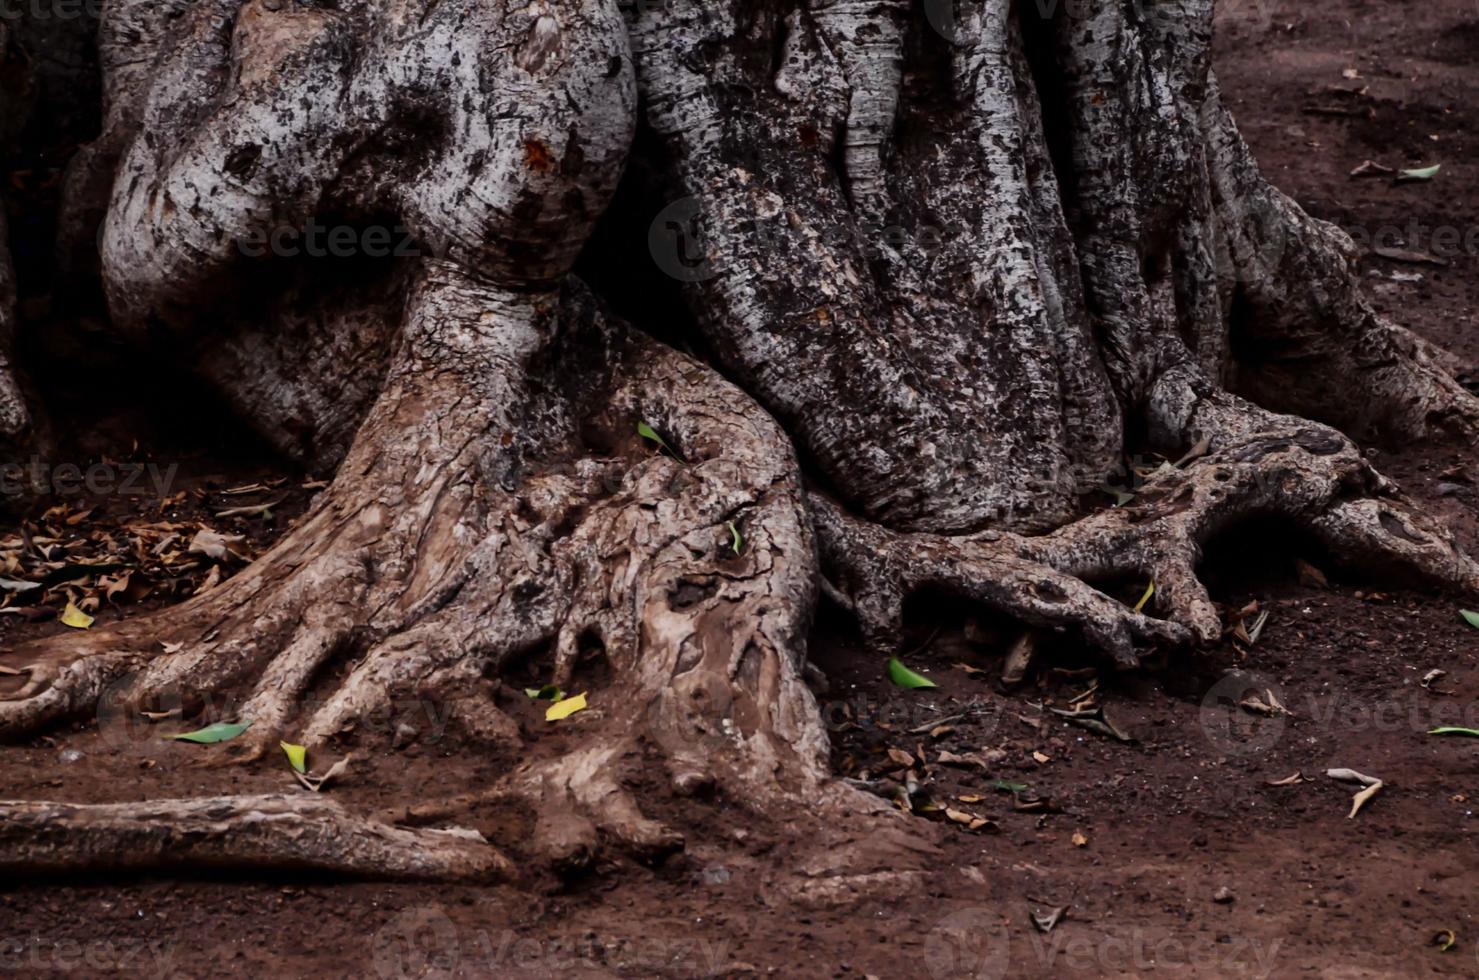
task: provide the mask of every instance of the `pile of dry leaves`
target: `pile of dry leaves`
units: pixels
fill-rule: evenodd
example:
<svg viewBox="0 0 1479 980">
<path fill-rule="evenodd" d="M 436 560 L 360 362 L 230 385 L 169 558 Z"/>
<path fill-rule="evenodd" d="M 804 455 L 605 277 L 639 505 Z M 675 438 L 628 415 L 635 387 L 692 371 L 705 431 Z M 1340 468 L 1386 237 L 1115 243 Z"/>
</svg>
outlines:
<svg viewBox="0 0 1479 980">
<path fill-rule="evenodd" d="M 150 601 L 170 603 L 211 590 L 242 567 L 275 535 L 273 510 L 286 503 L 301 504 L 306 497 L 296 486 L 284 492 L 278 490 L 286 480 L 215 490 L 200 488 L 182 491 L 120 516 L 107 507 L 59 503 L 35 518 L 23 521 L 0 539 L 0 616 L 17 617 L 27 621 L 57 619 L 74 628 L 87 628 L 101 609 Z M 317 490 L 322 484 L 305 484 L 301 491 Z"/>
</svg>

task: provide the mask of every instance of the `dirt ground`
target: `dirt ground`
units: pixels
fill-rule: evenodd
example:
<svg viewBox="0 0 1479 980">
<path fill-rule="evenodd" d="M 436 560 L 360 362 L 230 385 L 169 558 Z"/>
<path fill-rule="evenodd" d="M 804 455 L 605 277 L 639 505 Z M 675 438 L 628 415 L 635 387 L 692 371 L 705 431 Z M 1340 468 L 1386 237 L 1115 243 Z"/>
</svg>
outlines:
<svg viewBox="0 0 1479 980">
<path fill-rule="evenodd" d="M 219 876 L 0 882 L 0 974 L 86 976 L 851 977 L 1479 975 L 1479 928 L 1473 896 L 1479 741 L 1426 735 L 1437 725 L 1479 725 L 1479 634 L 1461 620 L 1455 602 L 1388 584 L 1342 579 L 1328 557 L 1277 527 L 1248 529 L 1208 550 L 1207 573 L 1232 622 L 1269 614 L 1256 644 L 1235 642 L 1145 676 L 1102 677 L 1095 697 L 1126 742 L 1056 716 L 1094 683 L 1073 661 L 1007 695 L 998 690 L 999 659 L 961 610 L 922 603 L 915 612 L 919 649 L 907 659 L 939 687 L 910 693 L 890 684 L 831 611 L 819 617 L 813 656 L 830 683 L 822 697 L 840 773 L 883 786 L 918 779 L 918 834 L 937 848 L 926 874 L 852 899 L 802 902 L 786 887 L 795 857 L 781 828 L 761 825 L 731 802 L 658 812 L 686 833 L 688 851 L 656 868 L 620 862 L 570 884 L 531 873 L 523 887 L 445 887 Z M 1312 213 L 1342 225 L 1364 244 L 1432 253 L 1445 265 L 1368 260 L 1365 281 L 1383 310 L 1479 368 L 1479 136 L 1479 0 L 1333 0 L 1320 4 L 1224 0 L 1217 53 L 1220 81 L 1267 174 Z M 93 453 L 181 464 L 167 494 L 73 500 L 71 513 L 99 507 L 62 537 L 105 520 L 203 522 L 258 546 L 301 512 L 314 488 L 300 475 L 275 469 L 230 425 L 175 419 L 168 440 L 133 448 L 124 422 L 90 433 Z M 97 801 L 293 788 L 282 759 L 223 769 L 194 766 L 211 749 L 160 740 L 158 730 L 105 714 L 100 721 L 0 750 L 0 783 L 7 798 Z M 406 704 L 359 735 L 366 747 L 335 794 L 351 807 L 373 811 L 446 795 L 491 778 L 517 759 L 466 747 L 428 705 Z M 1431 446 L 1372 449 L 1377 465 L 1449 522 L 1473 552 L 1479 552 L 1479 464 L 1468 450 Z M 562 752 L 579 727 L 552 728 L 511 688 L 509 700 L 542 755 Z M 528 814 L 480 810 L 470 822 L 516 851 Z M 1386 785 L 1355 817 L 1347 816 L 1356 787 L 1326 777 L 1327 768 L 1358 769 Z M 1393 168 L 1443 167 L 1430 183 L 1348 176 L 1366 159 Z M 61 625 L 0 616 L 0 648 Z M 1253 693 L 1290 712 L 1265 718 L 1235 706 Z M 275 503 L 264 513 L 217 517 L 240 500 Z M 99 608 L 100 620 L 149 609 L 150 601 Z M 945 805 L 983 820 L 976 830 L 941 818 Z M 244 483 L 281 479 L 259 495 L 223 493 Z M 1032 919 L 1067 909 L 1046 934 Z M 1329 575 L 1322 587 L 1300 561 Z M 1451 949 L 1433 942 L 1451 929 Z"/>
</svg>

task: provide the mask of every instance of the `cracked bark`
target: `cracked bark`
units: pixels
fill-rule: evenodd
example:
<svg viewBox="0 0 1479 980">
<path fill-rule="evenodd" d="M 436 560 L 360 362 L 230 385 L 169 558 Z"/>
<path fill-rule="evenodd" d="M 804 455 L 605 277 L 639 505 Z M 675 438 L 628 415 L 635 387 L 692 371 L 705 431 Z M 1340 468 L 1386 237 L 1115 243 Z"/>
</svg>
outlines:
<svg viewBox="0 0 1479 980">
<path fill-rule="evenodd" d="M 13 738 L 90 711 L 105 688 L 135 707 L 186 692 L 242 691 L 256 753 L 294 721 L 313 743 L 334 739 L 401 692 L 439 698 L 473 737 L 517 740 L 485 681 L 517 658 L 549 650 L 560 684 L 579 685 L 594 647 L 611 670 L 583 750 L 514 771 L 479 795 L 527 800 L 544 819 L 530 846 L 563 868 L 585 867 L 605 843 L 652 857 L 682 840 L 644 815 L 625 778 L 638 754 L 658 751 L 678 794 L 719 786 L 758 809 L 876 810 L 828 778 L 825 733 L 802 675 L 806 629 L 825 575 L 858 618 L 870 654 L 896 651 L 905 599 L 922 588 L 950 590 L 1044 632 L 1071 631 L 1127 669 L 1146 652 L 1215 639 L 1221 626 L 1196 570 L 1205 540 L 1244 519 L 1275 513 L 1307 527 L 1353 564 L 1473 592 L 1479 568 L 1367 463 L 1347 432 L 1474 437 L 1475 402 L 1443 373 L 1440 355 L 1376 316 L 1355 289 L 1348 242 L 1264 184 L 1221 103 L 1210 67 L 1211 2 L 1166 0 L 1146 16 L 1109 3 L 1043 17 L 1004 0 L 956 4 L 948 31 L 934 30 L 909 2 L 674 0 L 619 14 L 613 2 L 540 2 L 514 11 L 458 0 L 418 11 L 378 0 L 284 7 L 220 0 L 168 8 L 125 0 L 108 8 L 101 40 L 108 108 L 103 136 L 74 164 L 68 213 L 78 220 L 107 200 L 100 269 L 116 326 L 139 343 L 165 343 L 284 451 L 337 474 L 313 512 L 253 568 L 208 594 L 152 619 L 14 652 L 34 667 L 27 689 L 0 706 L 0 731 Z M 570 271 L 618 182 L 639 124 L 669 200 L 688 199 L 699 215 L 703 265 L 684 288 L 695 325 L 724 376 L 613 318 Z M 423 255 L 334 277 L 314 263 L 252 256 L 240 244 L 325 214 L 359 225 L 392 219 L 412 231 Z M 1178 457 L 1196 445 L 1198 459 L 1152 479 L 1127 507 L 1094 509 L 1090 493 L 1144 448 Z M 1162 599 L 1153 617 L 1123 607 L 1092 584 L 1126 574 L 1154 578 Z M 80 811 L 66 822 L 81 863 L 122 818 Z M 331 664 L 358 660 L 325 705 L 300 718 L 300 701 Z M 223 836 L 211 859 L 253 864 L 261 854 Z M 644 451 L 636 422 L 659 430 L 675 455 Z M 842 838 L 825 816 L 809 827 L 821 852 Z"/>
</svg>

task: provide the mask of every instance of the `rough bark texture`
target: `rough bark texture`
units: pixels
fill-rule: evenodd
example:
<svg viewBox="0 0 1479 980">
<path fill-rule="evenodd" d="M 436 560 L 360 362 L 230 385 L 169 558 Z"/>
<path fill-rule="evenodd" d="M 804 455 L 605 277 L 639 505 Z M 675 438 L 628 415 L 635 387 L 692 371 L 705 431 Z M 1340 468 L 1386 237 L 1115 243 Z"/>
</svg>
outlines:
<svg viewBox="0 0 1479 980">
<path fill-rule="evenodd" d="M 4 206 L 0 201 L 0 445 L 12 452 L 22 448 L 31 423 L 30 414 L 22 395 L 14 358 L 16 335 L 16 282 L 8 244 L 9 236 Z M 24 107 L 30 78 L 20 53 L 12 49 L 11 28 L 0 22 L 0 76 L 5 79 L 0 88 L 0 137 L 7 145 L 15 138 L 23 123 Z"/>
<path fill-rule="evenodd" d="M 185 692 L 242 690 L 255 750 L 271 744 L 333 661 L 357 658 L 332 698 L 297 725 L 315 742 L 332 739 L 402 691 L 443 699 L 470 735 L 512 742 L 520 735 L 487 696 L 487 681 L 515 658 L 548 649 L 563 687 L 579 686 L 592 649 L 612 668 L 583 751 L 513 772 L 485 794 L 529 801 L 544 817 L 535 847 L 562 866 L 585 866 L 603 839 L 652 855 L 682 842 L 645 816 L 624 785 L 625 760 L 656 746 L 680 794 L 719 782 L 756 807 L 810 799 L 834 813 L 859 802 L 827 778 L 825 733 L 802 677 L 806 629 L 822 587 L 858 616 L 870 653 L 895 652 L 905 599 L 922 588 L 950 590 L 1042 630 L 1073 630 L 1128 669 L 1147 651 L 1216 638 L 1222 625 L 1196 571 L 1204 541 L 1241 519 L 1276 513 L 1308 527 L 1348 561 L 1473 591 L 1479 569 L 1371 468 L 1350 438 L 1304 415 L 1362 434 L 1475 436 L 1476 403 L 1443 373 L 1440 355 L 1376 316 L 1355 289 L 1349 243 L 1264 184 L 1221 103 L 1210 67 L 1210 0 L 1064 6 L 1049 18 L 1007 0 L 920 6 L 901 0 L 680 0 L 635 6 L 625 23 L 609 0 L 508 6 L 459 0 L 427 6 L 360 0 L 329 7 L 215 0 L 173 6 L 122 0 L 109 6 L 100 40 L 108 109 L 102 137 L 73 164 L 68 221 L 105 209 L 100 271 L 117 328 L 191 365 L 284 451 L 338 474 L 311 514 L 255 566 L 222 587 L 150 621 L 18 652 L 34 664 L 27 689 L 0 707 L 0 732 L 13 738 L 91 710 L 105 687 L 137 706 Z M 617 184 L 640 118 L 669 195 L 701 245 L 698 266 L 679 270 L 697 328 L 728 378 L 612 319 L 569 271 Z M 418 257 L 327 274 L 322 263 L 252 255 L 241 245 L 322 217 L 357 225 L 394 221 L 414 232 Z M 1124 507 L 1092 507 L 1129 452 L 1178 456 Z M 1093 584 L 1128 574 L 1156 580 L 1156 617 L 1122 607 Z M 76 810 L 77 862 L 87 861 L 89 824 L 116 836 L 122 812 Z M 669 448 L 655 455 L 635 434 L 643 421 Z M 364 868 L 331 849 L 302 860 Z"/>
<path fill-rule="evenodd" d="M 354 817 L 334 802 L 325 799 L 266 795 L 196 800 L 168 800 L 121 804 L 91 805 L 0 801 L 0 868 L 8 874 L 151 870 L 159 867 L 304 869 L 412 880 L 495 880 L 511 877 L 510 865 L 474 831 L 409 830 Z"/>
</svg>

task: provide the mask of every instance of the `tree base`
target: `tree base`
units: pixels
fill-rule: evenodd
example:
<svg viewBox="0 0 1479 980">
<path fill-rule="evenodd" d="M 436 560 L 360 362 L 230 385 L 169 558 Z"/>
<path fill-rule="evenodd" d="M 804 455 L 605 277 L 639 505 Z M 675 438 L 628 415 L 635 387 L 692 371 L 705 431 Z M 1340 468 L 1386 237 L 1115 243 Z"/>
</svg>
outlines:
<svg viewBox="0 0 1479 980">
<path fill-rule="evenodd" d="M 909 3 L 642 4 L 625 30 L 613 3 L 488 10 L 456 0 L 413 20 L 372 1 L 332 12 L 211 1 L 163 25 L 156 5 L 122 0 L 109 11 L 110 120 L 75 184 L 89 201 L 113 175 L 101 270 L 119 329 L 142 341 L 160 332 L 263 431 L 303 430 L 281 448 L 325 465 L 360 422 L 331 486 L 300 525 L 242 575 L 177 609 L 101 632 L 26 647 L 31 682 L 0 706 L 0 737 L 19 738 L 110 701 L 127 713 L 232 695 L 250 731 L 219 754 L 256 759 L 278 740 L 328 744 L 401 697 L 437 699 L 471 738 L 517 746 L 520 727 L 496 707 L 490 688 L 520 659 L 547 653 L 556 685 L 591 696 L 577 751 L 512 772 L 469 798 L 519 801 L 537 813 L 532 848 L 562 871 L 584 868 L 608 845 L 654 860 L 682 843 L 633 796 L 628 762 L 639 752 L 663 758 L 668 790 L 687 797 L 713 790 L 763 812 L 809 813 L 819 853 L 840 839 L 829 820 L 887 809 L 830 779 L 822 720 L 802 678 L 806 630 L 823 587 L 857 615 L 871 655 L 897 653 L 905 600 L 922 589 L 949 590 L 1040 630 L 1074 631 L 1125 669 L 1144 653 L 1215 641 L 1223 627 L 1196 570 L 1208 538 L 1245 520 L 1277 514 L 1309 530 L 1354 564 L 1476 593 L 1479 568 L 1372 469 L 1350 439 L 1287 408 L 1360 433 L 1479 435 L 1479 404 L 1443 374 L 1435 353 L 1374 315 L 1355 288 L 1346 241 L 1264 184 L 1236 133 L 1208 68 L 1211 4 L 1170 0 L 1145 19 L 1114 3 L 1041 15 L 1001 0 L 964 4 L 948 31 L 908 25 Z M 708 220 L 702 268 L 677 268 L 714 359 L 739 383 L 605 318 L 569 271 L 616 185 L 634 133 L 638 87 L 665 184 Z M 329 843 L 294 858 L 361 873 L 405 874 L 416 841 L 307 804 L 228 799 L 129 810 L 14 803 L 13 866 L 60 867 L 130 839 L 123 821 L 208 820 L 201 860 L 267 864 L 254 835 L 265 810 Z M 319 288 L 311 271 L 249 261 L 239 246 L 279 219 L 305 223 L 324 213 L 405 220 L 427 250 L 371 290 Z M 1139 450 L 1185 458 L 1153 475 L 1125 506 L 1084 513 L 1081 498 Z M 458 837 L 433 875 L 503 873 L 493 849 Z M 1125 607 L 1094 586 L 1127 575 L 1155 583 L 1157 616 Z M 934 250 L 912 240 L 868 251 L 870 233 L 937 222 L 956 229 Z M 379 854 L 353 850 L 359 833 L 398 843 Z M 202 311 L 222 311 L 224 336 L 201 336 Z M 261 282 L 277 287 L 266 306 L 241 302 Z M 53 813 L 58 841 L 33 849 Z M 799 453 L 819 484 L 804 490 Z"/>
</svg>

